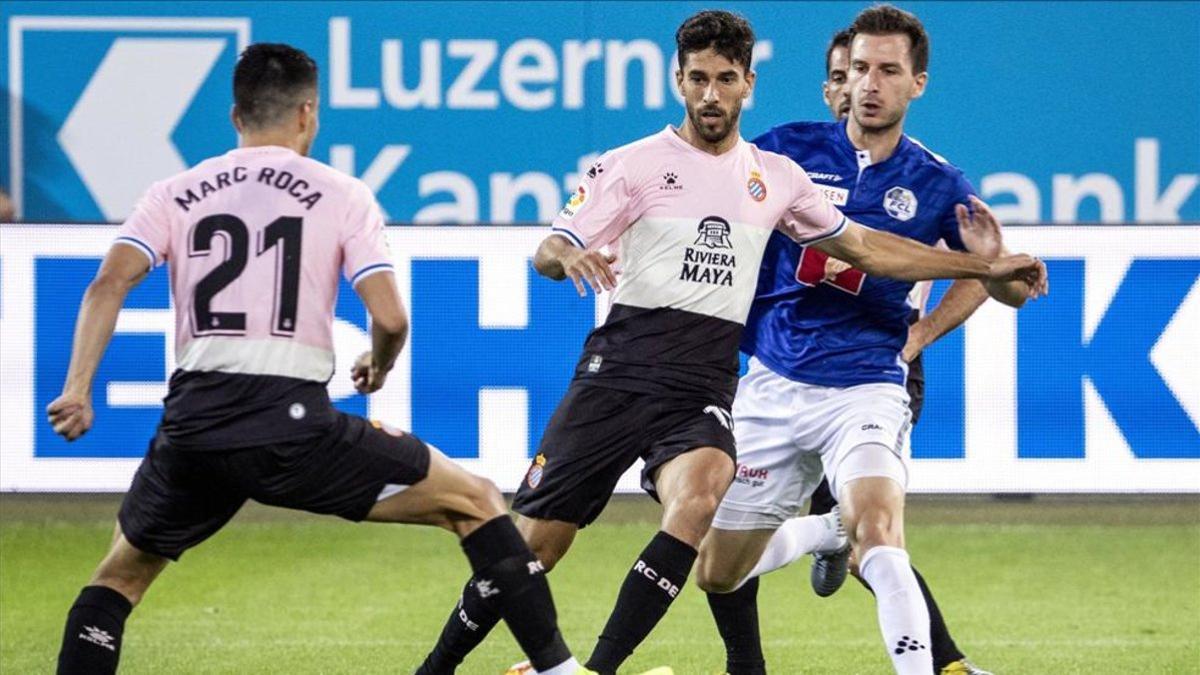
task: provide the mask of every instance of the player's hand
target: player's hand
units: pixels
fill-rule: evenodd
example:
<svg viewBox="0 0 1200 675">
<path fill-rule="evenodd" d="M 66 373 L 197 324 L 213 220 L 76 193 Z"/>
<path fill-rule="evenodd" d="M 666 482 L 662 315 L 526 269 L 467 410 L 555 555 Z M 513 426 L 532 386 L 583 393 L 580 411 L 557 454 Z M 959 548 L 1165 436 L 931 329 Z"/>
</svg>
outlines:
<svg viewBox="0 0 1200 675">
<path fill-rule="evenodd" d="M 597 295 L 604 291 L 613 289 L 617 282 L 615 273 L 611 266 L 616 260 L 616 256 L 598 251 L 573 247 L 564 252 L 559 259 L 564 273 L 573 282 L 581 298 L 587 296 L 585 283 L 590 286 Z"/>
<path fill-rule="evenodd" d="M 372 394 L 383 387 L 388 373 L 376 365 L 373 360 L 372 351 L 367 351 L 358 357 L 351 370 L 351 377 L 356 391 L 362 394 Z"/>
<path fill-rule="evenodd" d="M 94 415 L 90 394 L 86 394 L 71 392 L 65 392 L 47 406 L 48 421 L 52 425 L 54 432 L 62 436 L 69 442 L 73 441 L 81 437 L 92 427 Z"/>
<path fill-rule="evenodd" d="M 1027 287 L 1027 298 L 1035 299 L 1048 293 L 1048 273 L 1045 265 L 1041 260 L 1025 254 L 1017 254 L 998 258 L 990 263 L 987 281 L 1022 281 Z"/>
<path fill-rule="evenodd" d="M 912 334 L 910 328 L 910 333 L 905 345 L 902 349 L 900 356 L 905 363 L 911 363 L 919 356 L 923 349 L 919 342 Z"/>
<path fill-rule="evenodd" d="M 830 256 L 826 259 L 823 278 L 822 281 L 830 281 L 836 278 L 838 274 L 851 268 L 851 264 Z"/>
<path fill-rule="evenodd" d="M 998 258 L 1003 253 L 1003 239 L 1000 223 L 985 202 L 972 194 L 967 205 L 959 204 L 955 205 L 955 213 L 959 226 L 959 233 L 964 245 L 968 251 L 991 260 Z"/>
</svg>

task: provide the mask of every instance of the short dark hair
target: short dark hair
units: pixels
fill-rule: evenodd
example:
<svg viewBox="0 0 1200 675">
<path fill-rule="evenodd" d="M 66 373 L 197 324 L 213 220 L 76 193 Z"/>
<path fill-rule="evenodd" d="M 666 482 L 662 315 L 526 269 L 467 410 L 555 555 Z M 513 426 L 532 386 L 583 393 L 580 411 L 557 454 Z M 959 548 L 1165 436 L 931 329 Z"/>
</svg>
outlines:
<svg viewBox="0 0 1200 675">
<path fill-rule="evenodd" d="M 746 72 L 751 66 L 755 35 L 748 21 L 742 16 L 722 10 L 704 10 L 685 20 L 678 29 L 675 36 L 678 53 L 679 68 L 683 69 L 686 56 L 691 53 L 702 51 L 710 47 L 718 54 L 735 63 L 741 64 Z"/>
<path fill-rule="evenodd" d="M 852 36 L 850 29 L 843 29 L 834 34 L 826 50 L 825 67 L 826 76 L 829 74 L 831 67 L 831 57 L 835 49 L 840 48 L 849 48 Z"/>
<path fill-rule="evenodd" d="M 258 43 L 250 46 L 241 54 L 235 69 L 233 82 L 234 100 L 238 115 L 244 125 L 256 129 L 266 127 L 278 122 L 285 112 L 298 106 L 317 88 L 318 66 L 305 52 L 289 45 L 274 43 Z"/>
<path fill-rule="evenodd" d="M 850 26 L 851 38 L 859 34 L 878 35 L 903 34 L 908 36 L 910 41 L 910 55 L 914 74 L 919 74 L 927 71 L 929 58 L 930 44 L 928 36 L 920 20 L 913 14 L 888 4 L 881 4 L 866 9 L 859 13 Z"/>
</svg>

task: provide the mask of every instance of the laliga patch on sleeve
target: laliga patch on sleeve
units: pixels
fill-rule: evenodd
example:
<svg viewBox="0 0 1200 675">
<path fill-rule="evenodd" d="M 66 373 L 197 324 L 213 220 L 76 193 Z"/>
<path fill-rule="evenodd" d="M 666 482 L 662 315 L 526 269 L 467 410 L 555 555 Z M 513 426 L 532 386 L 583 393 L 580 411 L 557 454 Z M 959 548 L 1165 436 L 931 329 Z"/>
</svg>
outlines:
<svg viewBox="0 0 1200 675">
<path fill-rule="evenodd" d="M 562 217 L 569 220 L 575 216 L 582 205 L 586 202 L 588 195 L 586 188 L 581 184 L 563 207 L 560 213 Z"/>
</svg>

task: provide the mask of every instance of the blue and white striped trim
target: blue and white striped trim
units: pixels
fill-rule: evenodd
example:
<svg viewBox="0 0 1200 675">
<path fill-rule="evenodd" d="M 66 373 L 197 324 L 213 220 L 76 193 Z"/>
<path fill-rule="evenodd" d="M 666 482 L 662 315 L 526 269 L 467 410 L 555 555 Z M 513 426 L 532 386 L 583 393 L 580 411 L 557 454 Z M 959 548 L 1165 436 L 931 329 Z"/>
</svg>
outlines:
<svg viewBox="0 0 1200 675">
<path fill-rule="evenodd" d="M 586 244 L 574 233 L 564 228 L 552 227 L 552 232 L 564 235 L 579 248 L 586 248 Z"/>
<path fill-rule="evenodd" d="M 391 271 L 394 269 L 392 263 L 376 263 L 363 268 L 353 275 L 350 282 L 352 286 L 356 285 L 359 281 L 378 272 Z"/>
<path fill-rule="evenodd" d="M 796 242 L 805 246 L 838 236 L 844 231 L 848 223 L 848 220 L 844 215 L 841 221 L 837 227 L 830 231 L 821 235 L 812 238 Z"/>
<path fill-rule="evenodd" d="M 139 249 L 149 258 L 152 268 L 158 265 L 157 255 L 149 245 L 142 241 L 129 236 L 119 236 L 114 239 L 114 243 L 126 243 L 131 244 Z"/>
</svg>

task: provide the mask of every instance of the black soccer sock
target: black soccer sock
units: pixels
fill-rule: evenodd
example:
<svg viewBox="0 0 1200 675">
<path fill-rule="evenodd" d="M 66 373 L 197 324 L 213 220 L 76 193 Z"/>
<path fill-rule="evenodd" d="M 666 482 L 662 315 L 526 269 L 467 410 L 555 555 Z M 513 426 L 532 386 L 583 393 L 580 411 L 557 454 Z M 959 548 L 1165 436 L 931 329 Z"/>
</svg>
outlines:
<svg viewBox="0 0 1200 675">
<path fill-rule="evenodd" d="M 684 585 L 697 555 L 697 549 L 660 530 L 643 551 L 623 582 L 613 611 L 586 666 L 605 675 L 613 673 L 654 628 Z"/>
<path fill-rule="evenodd" d="M 556 612 L 544 571 L 520 535 L 509 516 L 505 515 L 490 520 L 462 540 L 462 546 L 475 573 L 474 585 L 464 595 L 474 595 L 505 621 L 516 640 L 537 671 L 548 670 L 570 659 L 571 655 L 557 627 Z"/>
<path fill-rule="evenodd" d="M 837 502 L 832 493 L 827 479 L 823 478 L 821 482 L 816 489 L 810 499 L 809 515 L 822 515 L 830 513 L 837 504 Z"/>
<path fill-rule="evenodd" d="M 931 627 L 931 649 L 935 670 L 939 671 L 947 665 L 964 657 L 964 655 L 957 647 L 949 632 L 939 608 L 929 588 L 921 574 L 914 567 L 913 571 L 927 605 Z"/>
<path fill-rule="evenodd" d="M 758 577 L 753 577 L 733 593 L 707 593 L 708 603 L 726 648 L 726 672 L 730 675 L 765 675 L 766 671 L 760 636 L 757 607 Z"/>
<path fill-rule="evenodd" d="M 479 645 L 501 619 L 500 615 L 483 600 L 475 590 L 476 578 L 472 577 L 464 588 L 459 601 L 447 620 L 435 647 L 416 671 L 416 675 L 446 675 L 455 671 L 469 653 Z"/>
<path fill-rule="evenodd" d="M 102 675 L 116 672 L 118 664 L 124 624 L 133 607 L 129 600 L 119 592 L 105 586 L 86 586 L 81 591 L 68 614 L 58 661 L 58 675 L 73 675 L 77 674 Z"/>
</svg>

